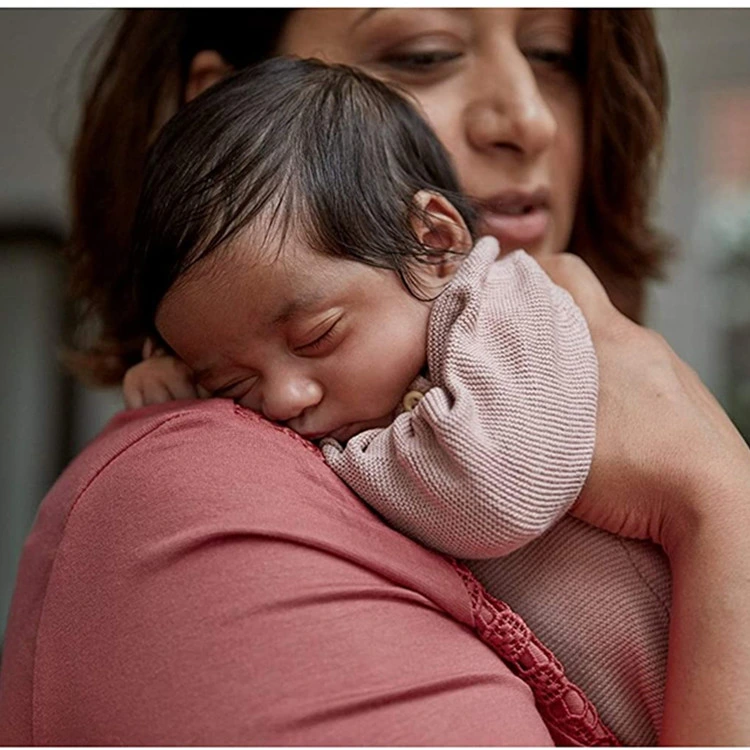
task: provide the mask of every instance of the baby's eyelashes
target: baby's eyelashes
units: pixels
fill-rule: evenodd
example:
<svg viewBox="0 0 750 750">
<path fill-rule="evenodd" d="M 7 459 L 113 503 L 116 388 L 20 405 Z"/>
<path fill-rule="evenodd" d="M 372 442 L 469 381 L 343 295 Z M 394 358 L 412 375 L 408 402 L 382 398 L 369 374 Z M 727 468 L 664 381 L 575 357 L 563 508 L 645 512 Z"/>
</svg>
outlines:
<svg viewBox="0 0 750 750">
<path fill-rule="evenodd" d="M 336 336 L 336 331 L 337 325 L 335 322 L 330 328 L 313 340 L 301 346 L 295 347 L 295 352 L 303 354 L 312 354 L 319 356 L 327 350 L 333 342 Z"/>
<path fill-rule="evenodd" d="M 244 378 L 230 382 L 231 383 L 212 389 L 206 389 L 212 396 L 220 398 L 228 398 L 236 401 L 243 398 L 251 387 L 257 382 L 257 376 L 249 378 Z"/>
<path fill-rule="evenodd" d="M 294 352 L 303 356 L 322 356 L 330 352 L 338 342 L 341 331 L 341 315 L 334 319 L 327 321 L 309 336 L 308 340 L 292 347 Z"/>
</svg>

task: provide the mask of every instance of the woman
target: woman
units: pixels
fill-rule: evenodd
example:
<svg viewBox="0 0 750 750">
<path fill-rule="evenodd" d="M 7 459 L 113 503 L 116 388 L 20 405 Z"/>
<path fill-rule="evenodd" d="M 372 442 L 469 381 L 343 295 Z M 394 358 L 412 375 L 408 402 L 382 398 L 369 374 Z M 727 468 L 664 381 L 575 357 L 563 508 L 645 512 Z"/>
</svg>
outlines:
<svg viewBox="0 0 750 750">
<path fill-rule="evenodd" d="M 538 683 L 554 663 L 538 644 L 536 663 L 511 659 L 518 638 L 504 651 L 525 685 L 466 626 L 489 629 L 505 615 L 448 563 L 389 530 L 347 493 L 305 443 L 225 402 L 147 408 L 118 418 L 67 472 L 45 502 L 22 563 L 0 690 L 1 738 L 15 743 L 536 744 L 603 741 L 585 699 L 552 705 Z M 661 67 L 648 14 L 633 11 L 497 10 L 309 10 L 290 12 L 130 13 L 89 102 L 77 154 L 75 261 L 81 291 L 103 318 L 102 336 L 85 362 L 104 379 L 116 379 L 140 348 L 142 336 L 121 301 L 117 262 L 124 257 L 145 146 L 180 101 L 192 98 L 235 67 L 272 53 L 291 53 L 358 65 L 410 89 L 450 152 L 464 187 L 482 208 L 486 229 L 506 245 L 523 243 L 574 296 L 587 318 L 600 361 L 601 386 L 596 454 L 576 515 L 609 531 L 663 543 L 673 568 L 674 588 L 666 709 L 660 740 L 666 743 L 749 743 L 750 573 L 742 531 L 750 482 L 750 454 L 730 423 L 696 378 L 659 339 L 620 315 L 586 266 L 560 251 L 573 249 L 591 263 L 619 308 L 638 318 L 643 279 L 658 270 L 662 247 L 646 225 L 651 172 L 664 118 Z M 568 710 L 566 721 L 555 721 L 553 708 Z"/>
<path fill-rule="evenodd" d="M 141 12 L 126 15 L 89 97 L 74 157 L 72 254 L 78 294 L 100 314 L 103 329 L 78 370 L 99 383 L 118 383 L 128 365 L 140 360 L 142 336 L 122 307 L 118 265 L 126 255 L 145 151 L 159 127 L 179 106 L 230 71 L 279 52 L 352 64 L 400 85 L 413 95 L 452 156 L 464 190 L 486 207 L 487 231 L 538 256 L 571 249 L 595 269 L 616 306 L 635 321 L 642 315 L 644 279 L 659 275 L 666 253 L 664 241 L 647 222 L 664 127 L 666 91 L 663 67 L 650 14 L 638 10 L 589 13 L 496 10 L 459 14 L 438 10 L 393 9 L 361 12 L 316 9 L 308 11 Z M 507 215 L 536 207 L 525 221 L 515 221 Z"/>
</svg>

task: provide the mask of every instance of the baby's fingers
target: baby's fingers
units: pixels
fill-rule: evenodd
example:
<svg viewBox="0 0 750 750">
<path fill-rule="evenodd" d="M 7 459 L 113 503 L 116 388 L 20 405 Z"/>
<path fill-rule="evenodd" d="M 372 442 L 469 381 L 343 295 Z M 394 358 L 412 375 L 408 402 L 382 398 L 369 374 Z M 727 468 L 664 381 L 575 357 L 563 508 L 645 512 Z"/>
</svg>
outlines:
<svg viewBox="0 0 750 750">
<path fill-rule="evenodd" d="M 191 378 L 186 377 L 184 378 L 176 378 L 165 383 L 172 400 L 189 399 L 196 399 L 200 398 L 198 390 Z"/>
<path fill-rule="evenodd" d="M 168 385 L 164 382 L 156 380 L 150 380 L 143 385 L 143 396 L 144 404 L 148 405 L 159 404 L 174 400 L 173 396 Z"/>
<path fill-rule="evenodd" d="M 123 390 L 123 394 L 125 405 L 127 409 L 137 409 L 142 407 L 145 405 L 144 396 L 140 385 L 124 383 Z"/>
<path fill-rule="evenodd" d="M 200 397 L 192 372 L 181 360 L 173 357 L 163 357 L 158 360 L 161 372 L 159 380 L 166 388 L 171 400 L 188 399 L 196 399 Z"/>
<path fill-rule="evenodd" d="M 162 355 L 151 357 L 130 368 L 126 374 L 123 383 L 123 390 L 126 407 L 132 409 L 173 400 L 196 399 L 200 397 L 192 372 L 183 362 L 174 357 Z"/>
</svg>

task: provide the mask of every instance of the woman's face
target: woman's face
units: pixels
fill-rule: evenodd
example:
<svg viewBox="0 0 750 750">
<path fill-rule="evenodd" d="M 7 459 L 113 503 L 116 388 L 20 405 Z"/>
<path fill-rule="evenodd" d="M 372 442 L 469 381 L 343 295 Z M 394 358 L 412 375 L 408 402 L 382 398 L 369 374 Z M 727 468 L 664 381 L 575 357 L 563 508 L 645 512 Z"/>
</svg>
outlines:
<svg viewBox="0 0 750 750">
<path fill-rule="evenodd" d="M 384 9 L 301 9 L 290 15 L 277 52 L 353 65 L 410 91 L 451 156 L 465 192 L 477 201 L 482 217 L 481 233 L 496 236 L 505 252 L 521 247 L 537 256 L 565 251 L 571 234 L 581 179 L 583 140 L 582 97 L 573 66 L 575 11 L 564 9 L 436 9 L 392 8 Z"/>
</svg>

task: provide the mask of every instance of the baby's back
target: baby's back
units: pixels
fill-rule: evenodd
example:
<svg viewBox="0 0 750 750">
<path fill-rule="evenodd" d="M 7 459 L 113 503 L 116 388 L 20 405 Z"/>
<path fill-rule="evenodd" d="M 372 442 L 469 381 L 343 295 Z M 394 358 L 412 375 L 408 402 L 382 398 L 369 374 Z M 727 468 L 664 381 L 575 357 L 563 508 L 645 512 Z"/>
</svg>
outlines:
<svg viewBox="0 0 750 750">
<path fill-rule="evenodd" d="M 668 560 L 662 549 L 653 543 L 619 538 L 566 515 L 543 536 L 506 557 L 466 563 L 491 594 L 506 601 L 528 624 L 561 661 L 569 678 L 586 690 L 604 720 L 622 742 L 629 745 L 655 745 L 661 724 L 665 688 L 671 582 Z"/>
</svg>

